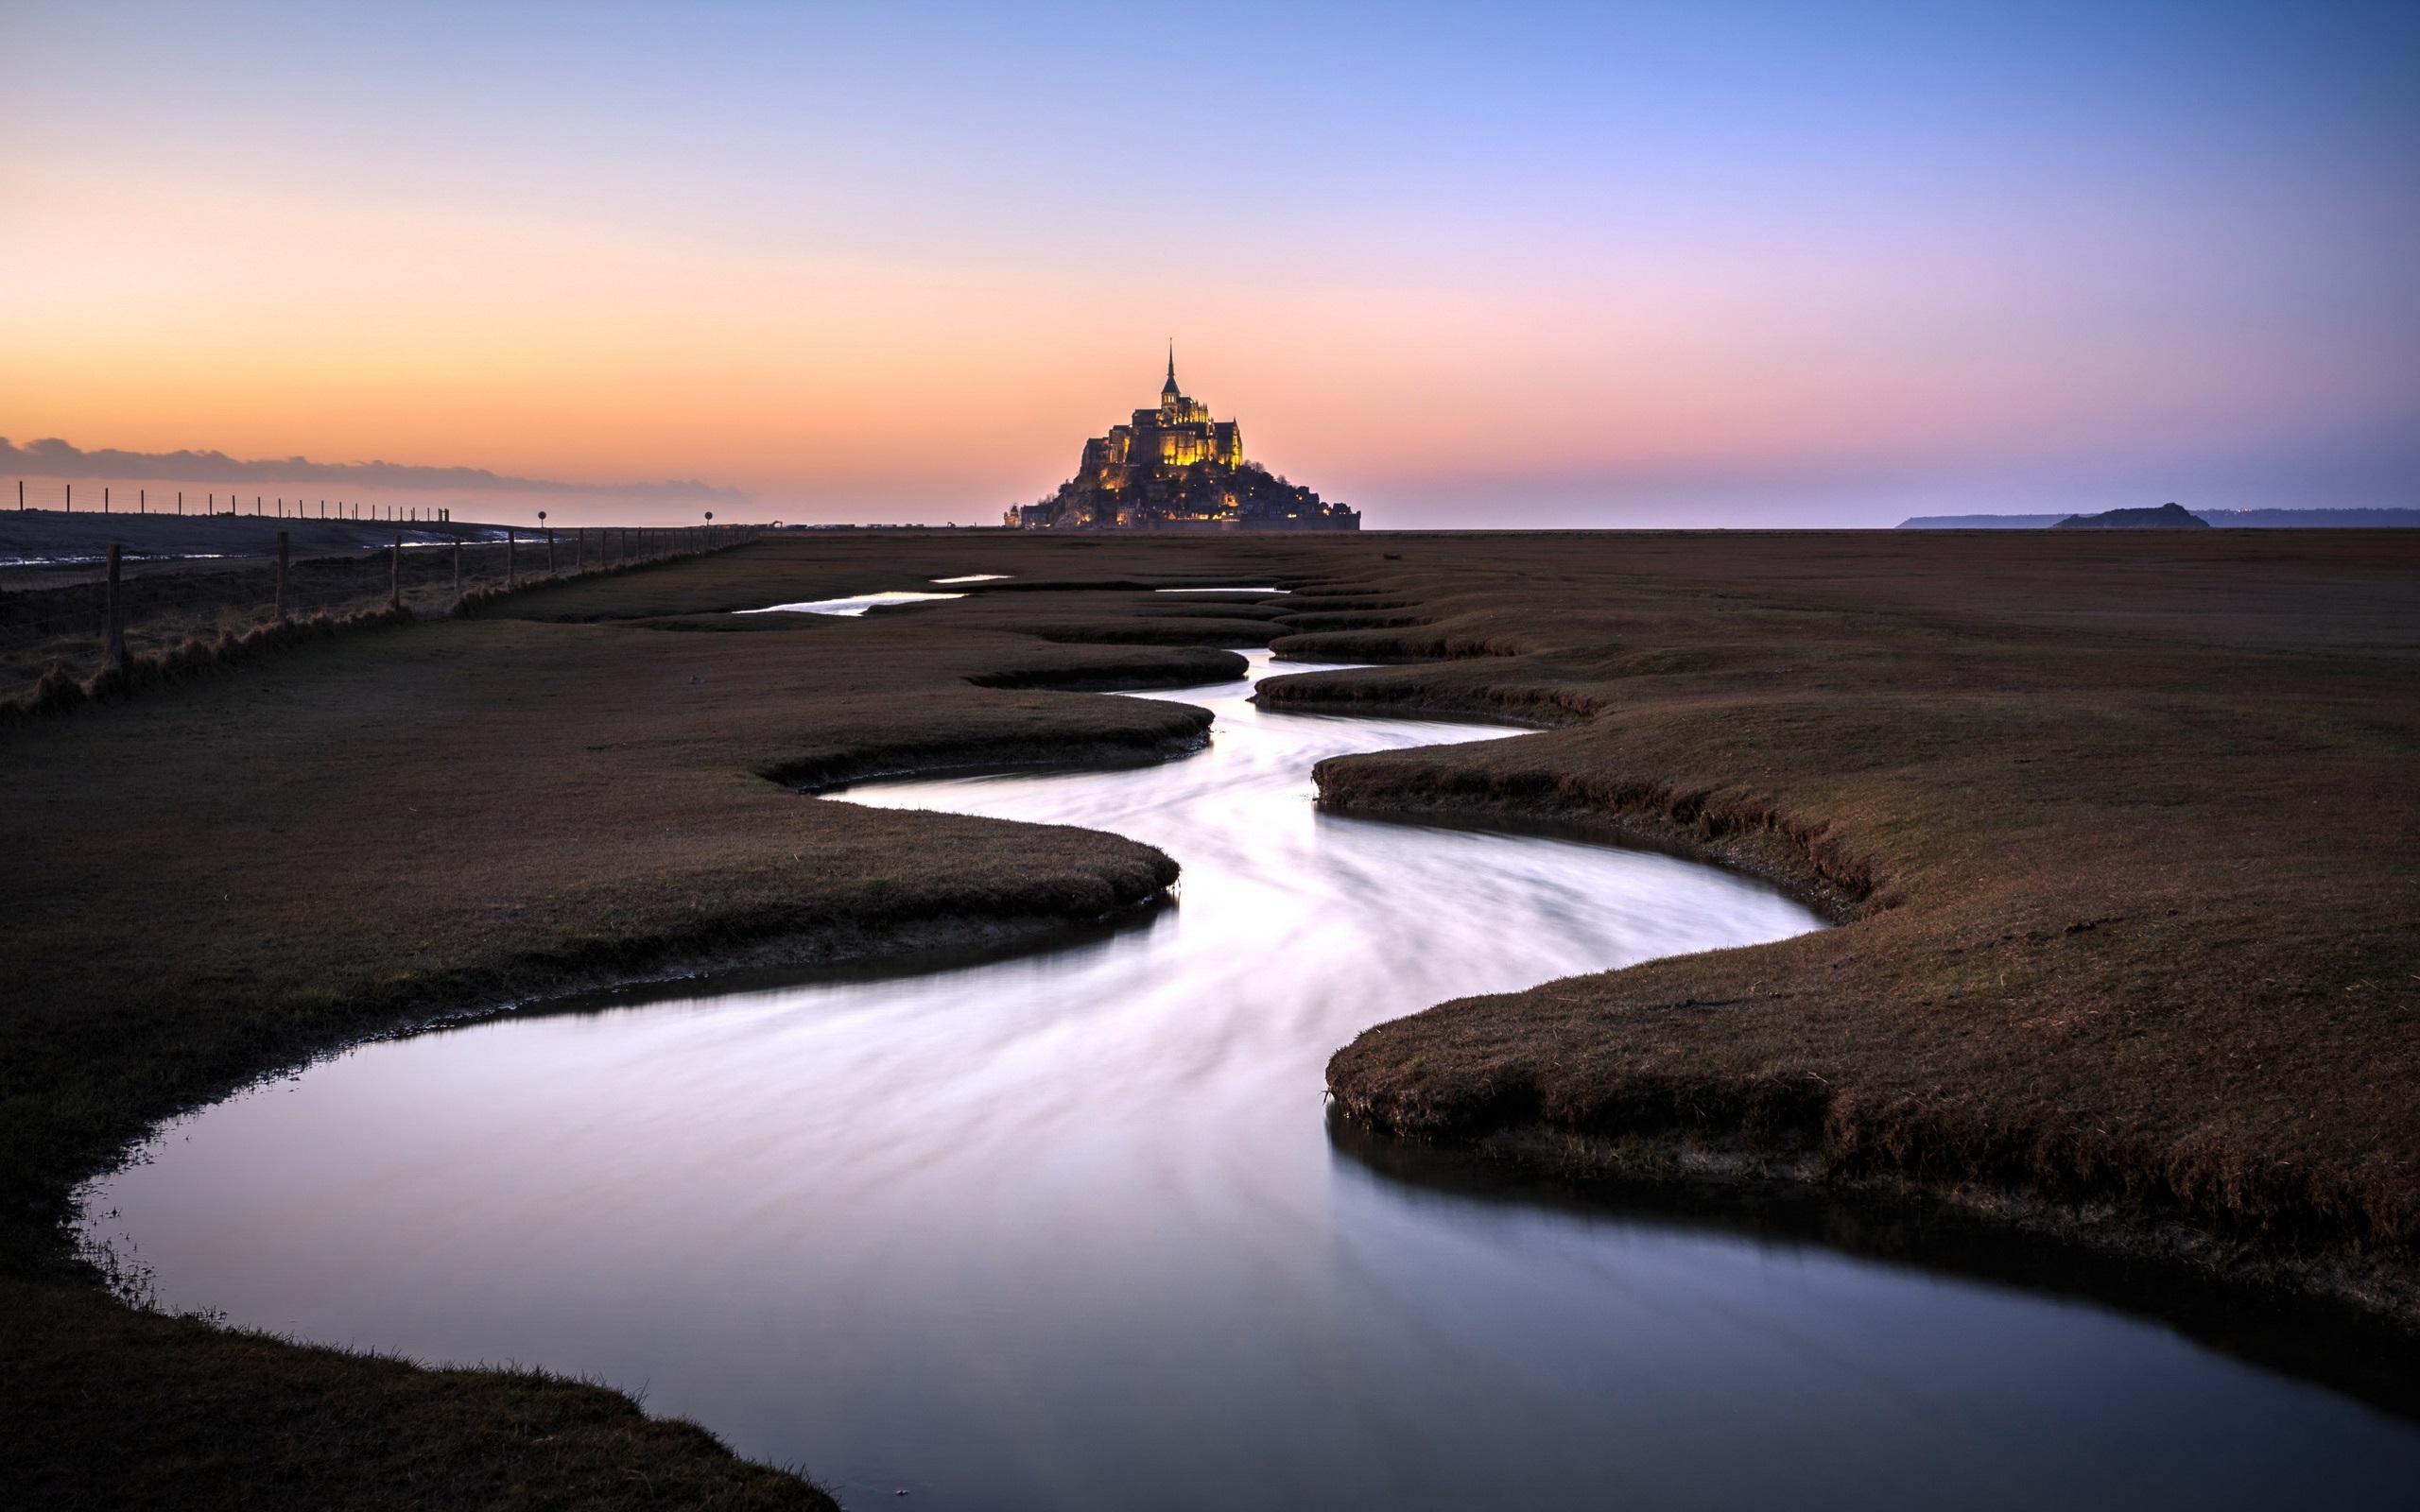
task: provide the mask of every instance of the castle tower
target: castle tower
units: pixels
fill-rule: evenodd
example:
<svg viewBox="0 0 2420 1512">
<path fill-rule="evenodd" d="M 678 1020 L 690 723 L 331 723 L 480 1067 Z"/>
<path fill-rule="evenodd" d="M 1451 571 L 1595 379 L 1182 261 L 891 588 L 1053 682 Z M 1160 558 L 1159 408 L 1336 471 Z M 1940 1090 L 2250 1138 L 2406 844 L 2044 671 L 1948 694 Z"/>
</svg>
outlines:
<svg viewBox="0 0 2420 1512">
<path fill-rule="evenodd" d="M 1175 373 L 1171 340 L 1159 404 L 1132 411 L 1131 421 L 1086 441 L 1078 472 L 1050 500 L 1019 508 L 1018 523 L 1036 527 L 1185 529 L 1357 529 L 1360 516 L 1341 505 L 1324 504 L 1313 490 L 1287 483 L 1247 461 L 1237 421 L 1215 420 L 1207 405 L 1184 394 Z"/>
</svg>

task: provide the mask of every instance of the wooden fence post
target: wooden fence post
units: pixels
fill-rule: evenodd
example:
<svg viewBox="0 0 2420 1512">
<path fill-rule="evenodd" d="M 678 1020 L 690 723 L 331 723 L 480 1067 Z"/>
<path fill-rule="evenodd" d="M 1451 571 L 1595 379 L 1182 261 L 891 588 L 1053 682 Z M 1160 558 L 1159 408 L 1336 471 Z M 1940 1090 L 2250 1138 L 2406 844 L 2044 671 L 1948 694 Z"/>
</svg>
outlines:
<svg viewBox="0 0 2420 1512">
<path fill-rule="evenodd" d="M 390 585 L 389 610 L 399 610 L 401 606 L 400 571 L 402 545 L 402 537 L 399 532 L 394 538 L 390 550 Z"/>
<path fill-rule="evenodd" d="M 508 526 L 508 587 L 517 584 L 517 542 L 513 529 Z"/>
<path fill-rule="evenodd" d="M 545 528 L 547 572 L 549 576 L 554 575 L 557 569 L 554 529 L 550 526 Z"/>
<path fill-rule="evenodd" d="M 278 532 L 277 537 L 277 557 L 275 574 L 275 616 L 282 621 L 287 617 L 287 587 L 289 539 L 288 532 Z"/>
<path fill-rule="evenodd" d="M 112 541 L 109 546 L 105 644 L 103 663 L 104 670 L 123 670 L 127 659 L 124 631 L 124 610 L 121 576 L 122 546 Z"/>
<path fill-rule="evenodd" d="M 454 538 L 452 550 L 453 590 L 458 594 L 461 588 L 462 551 L 460 539 L 458 535 Z"/>
</svg>

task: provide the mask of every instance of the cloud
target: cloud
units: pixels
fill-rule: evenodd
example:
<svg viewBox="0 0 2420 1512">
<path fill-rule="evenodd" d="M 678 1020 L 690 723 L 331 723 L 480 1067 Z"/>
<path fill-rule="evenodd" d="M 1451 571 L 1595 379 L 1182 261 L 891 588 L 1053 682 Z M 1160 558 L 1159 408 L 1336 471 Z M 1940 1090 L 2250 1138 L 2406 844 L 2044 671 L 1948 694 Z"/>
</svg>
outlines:
<svg viewBox="0 0 2420 1512">
<path fill-rule="evenodd" d="M 87 452 L 60 438 L 37 439 L 21 448 L 0 437 L 0 469 L 50 477 L 103 477 L 114 479 L 163 479 L 182 482 L 305 482 L 402 490 L 512 491 L 666 501 L 748 502 L 751 496 L 737 488 L 713 486 L 697 479 L 610 484 L 586 484 L 500 475 L 481 468 L 417 466 L 386 462 L 320 463 L 299 456 L 278 459 L 238 460 L 219 452 L 182 450 L 158 455 L 105 449 Z"/>
</svg>

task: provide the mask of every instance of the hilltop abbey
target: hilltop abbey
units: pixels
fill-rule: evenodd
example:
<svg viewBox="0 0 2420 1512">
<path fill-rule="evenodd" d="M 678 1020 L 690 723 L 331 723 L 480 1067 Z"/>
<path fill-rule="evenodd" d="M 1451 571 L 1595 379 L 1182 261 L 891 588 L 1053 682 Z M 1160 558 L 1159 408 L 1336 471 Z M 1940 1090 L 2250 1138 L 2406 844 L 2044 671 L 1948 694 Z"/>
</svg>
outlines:
<svg viewBox="0 0 2420 1512">
<path fill-rule="evenodd" d="M 1177 386 L 1171 354 L 1159 405 L 1132 412 L 1132 421 L 1086 442 L 1078 472 L 1047 500 L 1010 508 L 1006 524 L 1028 528 L 1236 529 L 1357 530 L 1360 515 L 1343 504 L 1323 504 L 1314 491 L 1288 483 L 1244 457 L 1238 422 L 1213 421 L 1206 406 L 1184 394 Z"/>
</svg>

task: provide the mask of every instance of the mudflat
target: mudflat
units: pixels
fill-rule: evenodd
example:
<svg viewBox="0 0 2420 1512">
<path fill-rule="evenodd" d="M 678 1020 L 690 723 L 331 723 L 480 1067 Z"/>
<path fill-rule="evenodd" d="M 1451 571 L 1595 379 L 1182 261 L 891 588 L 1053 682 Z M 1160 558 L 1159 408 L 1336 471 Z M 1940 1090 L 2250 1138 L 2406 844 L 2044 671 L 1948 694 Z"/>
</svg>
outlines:
<svg viewBox="0 0 2420 1512">
<path fill-rule="evenodd" d="M 645 1504 L 663 1485 L 703 1505 L 819 1504 L 820 1493 L 595 1387 L 499 1372 L 428 1371 L 142 1314 L 104 1297 L 60 1237 L 74 1188 L 163 1118 L 358 1037 L 648 975 L 1024 941 L 1150 903 L 1177 875 L 1169 857 L 1099 833 L 806 801 L 796 790 L 877 772 L 1179 755 L 1203 736 L 1200 711 L 1070 690 L 1196 684 L 1241 670 L 1227 646 L 1391 664 L 1267 683 L 1275 707 L 1475 712 L 1553 727 L 1523 739 L 1338 759 L 1317 774 L 1336 808 L 1580 824 L 1678 844 L 1786 879 L 1830 907 L 1844 928 L 1436 1007 L 1365 1034 L 1330 1067 L 1339 1106 L 1370 1127 L 1623 1180 L 1893 1185 L 2090 1246 L 2153 1252 L 2243 1282 L 2342 1297 L 2396 1331 L 2419 1316 L 2411 1247 L 2420 1227 L 2420 955 L 2412 757 L 2420 728 L 2420 538 L 2405 532 L 2191 532 L 1096 537 L 960 532 L 782 535 L 725 552 L 487 600 L 466 616 L 339 635 L 0 730 L 20 895 L 0 921 L 13 988 L 0 1015 L 9 1307 L 0 1311 L 0 1482 L 48 1497 L 167 1504 Z M 742 611 L 975 575 L 1009 577 L 860 619 Z M 1262 585 L 1294 594 L 1161 594 L 1154 588 Z"/>
</svg>

